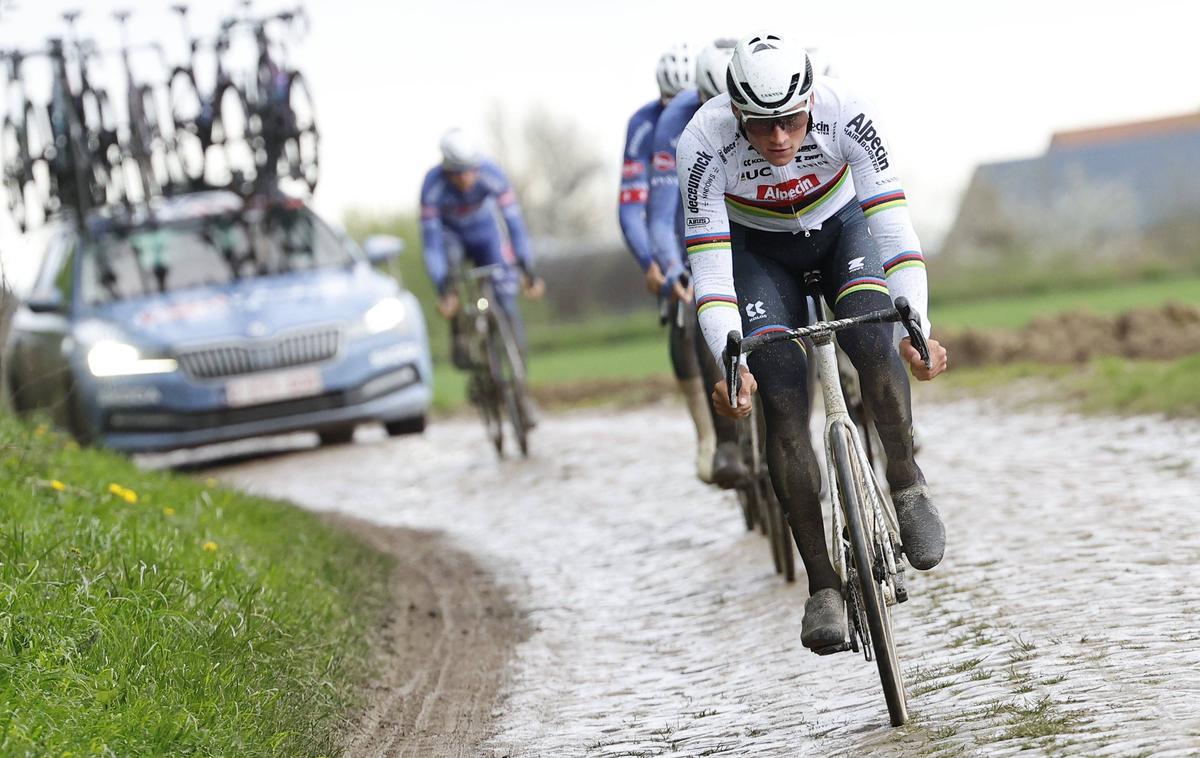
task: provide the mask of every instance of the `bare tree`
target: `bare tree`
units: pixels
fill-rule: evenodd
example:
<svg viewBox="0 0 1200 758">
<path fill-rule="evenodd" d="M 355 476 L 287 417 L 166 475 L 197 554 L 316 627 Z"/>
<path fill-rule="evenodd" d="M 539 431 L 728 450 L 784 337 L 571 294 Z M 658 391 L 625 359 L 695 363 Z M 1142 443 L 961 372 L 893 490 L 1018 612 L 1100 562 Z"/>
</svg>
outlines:
<svg viewBox="0 0 1200 758">
<path fill-rule="evenodd" d="M 604 171 L 606 165 L 593 144 L 573 120 L 551 113 L 543 107 L 536 107 L 517 117 L 497 103 L 492 105 L 487 120 L 496 159 L 508 174 L 521 203 L 527 224 L 532 235 L 543 238 L 581 241 L 610 234 L 611 221 L 606 210 L 611 200 Z"/>
</svg>

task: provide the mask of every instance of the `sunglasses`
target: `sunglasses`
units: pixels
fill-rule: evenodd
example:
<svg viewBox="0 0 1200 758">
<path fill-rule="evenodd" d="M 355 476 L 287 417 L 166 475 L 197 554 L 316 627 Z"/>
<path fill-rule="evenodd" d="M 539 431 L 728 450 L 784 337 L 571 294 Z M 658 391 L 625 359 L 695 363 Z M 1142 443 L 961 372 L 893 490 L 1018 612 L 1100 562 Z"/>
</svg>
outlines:
<svg viewBox="0 0 1200 758">
<path fill-rule="evenodd" d="M 751 117 L 742 114 L 741 122 L 746 132 L 757 137 L 766 137 L 774 133 L 776 126 L 789 133 L 797 131 L 806 125 L 809 115 L 809 107 L 807 103 L 803 109 L 780 116 L 767 118 Z"/>
</svg>

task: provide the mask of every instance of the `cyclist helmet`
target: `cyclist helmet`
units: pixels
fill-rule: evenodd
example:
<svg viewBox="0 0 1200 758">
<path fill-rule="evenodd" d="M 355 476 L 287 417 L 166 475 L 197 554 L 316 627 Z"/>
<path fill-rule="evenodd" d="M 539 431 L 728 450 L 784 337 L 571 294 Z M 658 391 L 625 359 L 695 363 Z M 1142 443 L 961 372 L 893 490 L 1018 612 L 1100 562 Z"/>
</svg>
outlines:
<svg viewBox="0 0 1200 758">
<path fill-rule="evenodd" d="M 478 168 L 482 161 L 482 154 L 477 144 L 473 138 L 461 129 L 453 128 L 446 132 L 441 139 L 440 148 L 443 157 L 442 164 L 443 168 L 448 171 L 465 171 Z"/>
<path fill-rule="evenodd" d="M 732 101 L 745 117 L 771 117 L 795 110 L 807 100 L 813 88 L 814 78 L 811 62 L 804 48 L 787 42 L 778 35 L 767 32 L 758 32 L 738 41 L 727 71 L 727 89 Z"/>
<path fill-rule="evenodd" d="M 663 53 L 657 64 L 656 75 L 661 95 L 664 100 L 670 99 L 684 89 L 694 86 L 695 57 L 687 43 L 678 43 Z"/>
<path fill-rule="evenodd" d="M 696 75 L 697 85 L 702 96 L 706 100 L 726 91 L 726 72 L 736 44 L 736 40 L 725 38 L 714 41 L 703 49 L 697 59 L 697 66 Z"/>
</svg>

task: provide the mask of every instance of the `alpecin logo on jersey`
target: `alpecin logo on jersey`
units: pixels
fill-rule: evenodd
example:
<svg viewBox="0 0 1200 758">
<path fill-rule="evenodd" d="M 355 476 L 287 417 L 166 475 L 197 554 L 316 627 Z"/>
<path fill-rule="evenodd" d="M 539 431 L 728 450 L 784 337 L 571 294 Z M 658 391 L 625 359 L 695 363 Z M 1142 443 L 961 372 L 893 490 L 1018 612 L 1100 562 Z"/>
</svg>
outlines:
<svg viewBox="0 0 1200 758">
<path fill-rule="evenodd" d="M 628 159 L 624 161 L 622 169 L 622 177 L 625 179 L 635 178 L 643 174 L 645 169 L 644 165 L 641 161 Z"/>
<path fill-rule="evenodd" d="M 890 166 L 887 152 L 878 133 L 873 124 L 873 120 L 866 118 L 864 113 L 860 113 L 848 122 L 845 129 L 846 135 L 852 137 L 871 155 L 872 165 L 876 171 L 884 171 Z"/>
<path fill-rule="evenodd" d="M 817 134 L 828 136 L 831 130 L 829 122 L 819 121 L 813 123 L 810 128 L 810 131 Z"/>
<path fill-rule="evenodd" d="M 689 170 L 688 178 L 686 186 L 687 210 L 693 214 L 698 212 L 698 193 L 701 180 L 714 156 L 701 150 L 697 155 L 696 161 Z"/>
<path fill-rule="evenodd" d="M 676 164 L 675 158 L 670 152 L 664 151 L 658 151 L 653 154 L 652 161 L 653 170 L 659 172 L 671 172 L 675 170 Z"/>
<path fill-rule="evenodd" d="M 819 186 L 819 180 L 815 174 L 810 174 L 803 177 L 772 185 L 757 185 L 757 199 L 762 201 L 783 202 L 789 202 L 800 198 L 813 189 Z"/>
</svg>

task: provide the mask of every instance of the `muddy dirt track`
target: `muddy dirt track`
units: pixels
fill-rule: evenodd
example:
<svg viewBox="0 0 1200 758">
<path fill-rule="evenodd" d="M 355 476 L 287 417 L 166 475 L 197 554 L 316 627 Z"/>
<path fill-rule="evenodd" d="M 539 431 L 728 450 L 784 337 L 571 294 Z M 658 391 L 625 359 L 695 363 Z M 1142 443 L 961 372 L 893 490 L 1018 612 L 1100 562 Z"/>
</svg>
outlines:
<svg viewBox="0 0 1200 758">
<path fill-rule="evenodd" d="M 484 607 L 515 609 L 502 631 L 449 652 L 445 681 L 478 686 L 413 689 L 426 721 L 404 720 L 404 692 L 384 687 L 392 703 L 366 721 L 358 741 L 392 754 L 513 756 L 892 755 L 1197 755 L 1200 741 L 1200 422 L 1080 418 L 1046 409 L 1007 411 L 974 399 L 918 405 L 925 448 L 920 458 L 945 517 L 950 543 L 943 565 L 910 580 L 911 599 L 897 613 L 897 640 L 909 687 L 913 724 L 889 729 L 874 666 L 851 654 L 819 658 L 798 644 L 804 582 L 788 586 L 773 575 L 764 540 L 744 530 L 732 496 L 705 487 L 692 479 L 689 425 L 680 406 L 568 412 L 543 419 L 530 461 L 495 461 L 471 417 L 435 423 L 423 437 L 392 440 L 361 434 L 357 444 L 226 465 L 213 473 L 227 482 L 319 510 L 334 510 L 382 525 L 430 532 L 431 551 L 407 555 L 409 579 L 450 605 L 458 631 L 490 628 Z M 475 599 L 465 587 L 433 589 L 443 575 L 447 583 L 478 581 Z M 470 556 L 468 571 L 445 569 L 458 553 Z M 399 657 L 422 671 L 422 654 L 403 656 Z"/>
</svg>

